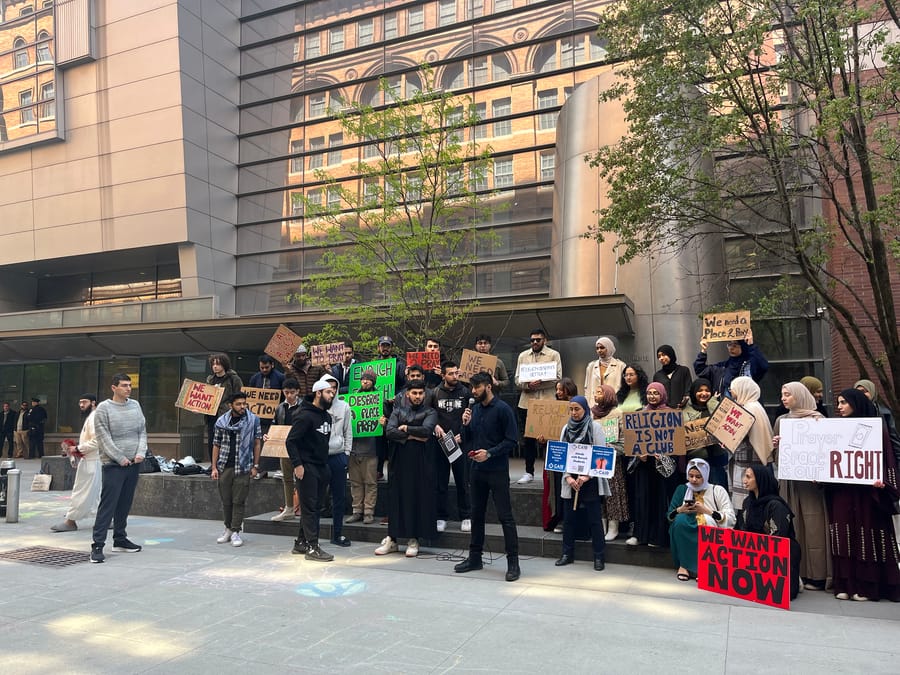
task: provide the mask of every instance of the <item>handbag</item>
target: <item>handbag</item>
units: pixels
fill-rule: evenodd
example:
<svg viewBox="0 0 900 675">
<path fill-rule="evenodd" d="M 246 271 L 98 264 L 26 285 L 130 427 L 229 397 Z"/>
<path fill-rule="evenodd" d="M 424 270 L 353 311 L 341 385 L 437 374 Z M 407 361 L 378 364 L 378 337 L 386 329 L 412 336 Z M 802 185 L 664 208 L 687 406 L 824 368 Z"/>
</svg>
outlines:
<svg viewBox="0 0 900 675">
<path fill-rule="evenodd" d="M 675 460 L 671 457 L 667 455 L 656 455 L 656 470 L 662 477 L 667 478 L 671 477 L 675 471 L 676 465 Z"/>
</svg>

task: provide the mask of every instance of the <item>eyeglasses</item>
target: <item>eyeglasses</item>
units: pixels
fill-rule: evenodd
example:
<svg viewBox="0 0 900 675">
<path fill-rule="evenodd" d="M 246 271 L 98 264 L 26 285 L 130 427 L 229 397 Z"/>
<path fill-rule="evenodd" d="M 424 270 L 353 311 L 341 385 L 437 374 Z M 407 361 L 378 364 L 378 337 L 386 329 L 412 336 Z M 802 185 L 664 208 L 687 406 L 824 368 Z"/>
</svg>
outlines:
<svg viewBox="0 0 900 675">
<path fill-rule="evenodd" d="M 530 338 L 530 342 L 535 343 L 544 341 L 544 338 Z"/>
</svg>

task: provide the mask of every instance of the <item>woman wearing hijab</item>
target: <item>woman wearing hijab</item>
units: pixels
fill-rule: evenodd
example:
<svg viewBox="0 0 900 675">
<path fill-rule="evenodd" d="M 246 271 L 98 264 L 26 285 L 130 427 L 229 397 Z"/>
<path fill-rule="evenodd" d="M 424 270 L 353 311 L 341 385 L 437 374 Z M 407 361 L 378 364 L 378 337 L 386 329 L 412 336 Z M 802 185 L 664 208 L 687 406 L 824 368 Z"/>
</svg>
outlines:
<svg viewBox="0 0 900 675">
<path fill-rule="evenodd" d="M 669 345 L 660 345 L 657 350 L 657 357 L 662 367 L 653 375 L 653 381 L 663 384 L 666 389 L 668 400 L 673 407 L 683 408 L 687 401 L 688 394 L 692 381 L 691 371 L 688 367 L 678 364 L 674 349 Z"/>
<path fill-rule="evenodd" d="M 664 460 L 646 455 L 633 458 L 628 470 L 633 470 L 634 490 L 633 514 L 634 526 L 633 535 L 626 541 L 627 545 L 647 544 L 652 547 L 668 547 L 668 525 L 666 519 L 667 505 L 674 489 L 674 482 L 679 480 L 672 475 L 667 478 L 660 474 L 657 466 Z M 650 383 L 646 390 L 647 404 L 643 410 L 664 410 L 668 409 L 665 387 L 659 383 Z"/>
<path fill-rule="evenodd" d="M 854 384 L 854 388 L 864 393 L 869 400 L 874 404 L 877 409 L 879 414 L 884 420 L 886 424 L 890 438 L 890 442 L 896 461 L 900 466 L 900 435 L 897 430 L 891 409 L 881 403 L 878 397 L 877 390 L 873 382 L 867 379 L 861 379 Z"/>
<path fill-rule="evenodd" d="M 744 490 L 742 481 L 744 471 L 753 463 L 769 464 L 774 461 L 774 454 L 772 436 L 772 427 L 767 414 L 759 400 L 761 392 L 759 385 L 752 379 L 746 376 L 735 378 L 731 384 L 731 396 L 734 401 L 750 412 L 754 419 L 748 433 L 736 449 L 730 463 L 731 493 L 734 507 L 740 510 L 744 498 L 748 493 Z"/>
<path fill-rule="evenodd" d="M 892 520 L 894 505 L 899 496 L 896 461 L 892 452 L 882 452 L 883 478 L 872 486 L 853 484 L 831 484 L 827 485 L 830 541 L 832 549 L 833 585 L 835 596 L 839 599 L 860 601 L 885 599 L 900 603 L 900 560 Z M 854 388 L 841 391 L 837 400 L 838 415 L 845 418 L 878 418 L 877 408 L 863 393 Z M 889 440 L 886 425 L 882 423 L 883 446 L 887 451 Z"/>
<path fill-rule="evenodd" d="M 710 466 L 704 459 L 693 459 L 688 462 L 687 471 L 687 483 L 680 485 L 676 490 L 669 504 L 667 515 L 673 560 L 678 567 L 676 577 L 683 582 L 696 577 L 698 564 L 698 528 L 700 524 L 716 527 L 732 528 L 735 523 L 735 514 L 727 492 L 722 486 L 710 484 L 709 479 Z"/>
<path fill-rule="evenodd" d="M 629 508 L 625 472 L 625 463 L 622 430 L 622 415 L 617 406 L 616 392 L 612 386 L 604 384 L 599 387 L 594 396 L 595 405 L 591 409 L 592 418 L 600 425 L 605 437 L 602 444 L 615 449 L 617 456 L 614 475 L 609 481 L 610 494 L 605 501 L 604 514 L 607 520 L 605 541 L 614 541 L 618 536 L 620 523 L 629 523 L 631 518 Z"/>
<path fill-rule="evenodd" d="M 708 364 L 707 357 L 707 351 L 709 344 L 707 340 L 700 340 L 701 349 L 696 358 L 694 364 L 694 371 L 696 375 L 710 380 L 715 394 L 720 397 L 729 394 L 732 381 L 738 377 L 745 376 L 759 382 L 768 370 L 769 363 L 753 342 L 752 331 L 748 331 L 744 340 L 733 340 L 726 343 L 728 359 L 712 364 Z"/>
<path fill-rule="evenodd" d="M 598 358 L 587 365 L 585 376 L 584 393 L 586 397 L 592 396 L 601 384 L 607 384 L 617 389 L 620 385 L 622 377 L 626 364 L 622 361 L 613 357 L 617 349 L 609 337 L 600 337 L 596 340 L 595 347 Z"/>
<path fill-rule="evenodd" d="M 718 400 L 713 396 L 711 383 L 706 378 L 699 378 L 691 384 L 689 392 L 689 401 L 682 412 L 684 423 L 709 418 L 718 404 Z M 708 444 L 687 452 L 687 460 L 694 459 L 705 459 L 710 465 L 710 482 L 728 489 L 727 467 L 729 459 L 729 453 L 712 437 L 707 435 Z"/>
<path fill-rule="evenodd" d="M 811 376 L 805 376 L 799 380 L 811 393 L 816 403 L 816 410 L 824 417 L 828 417 L 827 410 L 823 404 L 824 390 L 824 385 L 818 378 Z M 780 401 L 778 406 L 774 412 L 774 420 L 788 412 L 788 411 Z"/>
<path fill-rule="evenodd" d="M 780 493 L 796 517 L 795 524 L 797 540 L 800 545 L 803 557 L 800 572 L 805 588 L 812 590 L 825 590 L 831 577 L 831 558 L 828 548 L 828 523 L 823 490 L 820 485 L 809 481 L 781 480 Z M 781 421 L 786 418 L 798 418 L 821 419 L 822 415 L 816 409 L 815 399 L 806 387 L 799 382 L 789 382 L 782 386 L 781 402 L 789 412 L 775 421 L 773 442 L 776 450 L 779 444 Z"/>
<path fill-rule="evenodd" d="M 744 471 L 743 486 L 749 492 L 743 503 L 743 508 L 738 517 L 737 529 L 772 536 L 784 537 L 790 540 L 790 563 L 791 567 L 790 586 L 790 599 L 795 600 L 799 592 L 800 580 L 800 562 L 802 558 L 801 548 L 795 537 L 794 515 L 787 503 L 780 497 L 778 483 L 771 468 L 760 464 L 753 464 Z"/>
<path fill-rule="evenodd" d="M 544 531 L 563 532 L 561 523 L 563 516 L 561 490 L 562 475 L 557 472 L 544 471 L 542 481 L 542 523 Z M 556 386 L 556 401 L 570 401 L 577 393 L 577 385 L 569 378 L 562 378 Z M 537 438 L 538 445 L 546 450 L 546 438 L 541 436 Z"/>
<path fill-rule="evenodd" d="M 588 475 L 563 473 L 562 492 L 564 519 L 562 556 L 555 562 L 556 567 L 574 563 L 576 514 L 581 511 L 586 514 L 592 540 L 595 571 L 602 571 L 605 567 L 604 555 L 605 549 L 604 529 L 602 523 L 602 497 L 610 495 L 608 481 L 603 478 L 593 478 Z M 569 420 L 561 432 L 560 440 L 569 443 L 596 445 L 604 439 L 604 433 L 600 424 L 592 420 L 587 400 L 582 396 L 576 396 L 569 401 Z M 575 497 L 577 493 L 578 499 L 577 510 L 575 506 Z"/>
</svg>

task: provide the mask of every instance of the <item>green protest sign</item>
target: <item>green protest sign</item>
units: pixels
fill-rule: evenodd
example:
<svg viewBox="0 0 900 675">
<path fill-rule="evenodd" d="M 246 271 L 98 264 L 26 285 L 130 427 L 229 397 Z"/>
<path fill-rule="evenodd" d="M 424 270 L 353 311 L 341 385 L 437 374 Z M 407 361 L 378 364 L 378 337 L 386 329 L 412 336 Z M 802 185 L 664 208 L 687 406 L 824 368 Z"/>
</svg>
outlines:
<svg viewBox="0 0 900 675">
<path fill-rule="evenodd" d="M 358 392 L 360 388 L 360 376 L 368 370 L 374 371 L 376 377 L 375 390 L 382 392 L 384 402 L 392 400 L 395 396 L 396 358 L 386 359 L 354 364 L 350 366 L 349 385 L 349 391 Z"/>
<path fill-rule="evenodd" d="M 344 395 L 344 399 L 351 408 L 352 416 L 352 434 L 354 438 L 381 436 L 384 428 L 379 424 L 379 419 L 382 415 L 382 393 L 377 391 Z"/>
</svg>

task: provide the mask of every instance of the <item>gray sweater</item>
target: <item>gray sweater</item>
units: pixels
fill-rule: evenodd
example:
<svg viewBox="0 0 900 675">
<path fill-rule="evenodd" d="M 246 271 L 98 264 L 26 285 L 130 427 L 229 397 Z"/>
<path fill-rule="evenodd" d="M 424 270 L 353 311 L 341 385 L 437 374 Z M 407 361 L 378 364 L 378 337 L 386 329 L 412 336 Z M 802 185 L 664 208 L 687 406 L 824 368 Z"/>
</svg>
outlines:
<svg viewBox="0 0 900 675">
<path fill-rule="evenodd" d="M 133 460 L 137 455 L 146 456 L 147 448 L 146 423 L 140 404 L 133 399 L 129 399 L 123 404 L 116 403 L 111 399 L 107 399 L 98 405 L 94 414 L 94 427 L 101 460 L 104 464 L 120 464 L 123 459 Z"/>
</svg>

